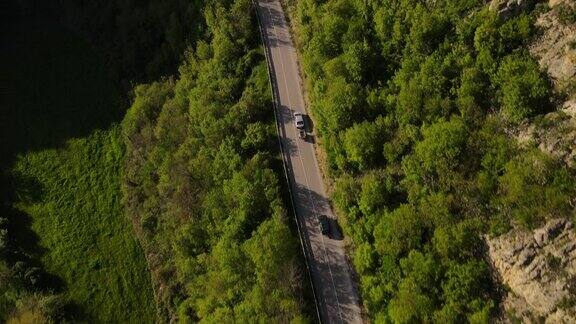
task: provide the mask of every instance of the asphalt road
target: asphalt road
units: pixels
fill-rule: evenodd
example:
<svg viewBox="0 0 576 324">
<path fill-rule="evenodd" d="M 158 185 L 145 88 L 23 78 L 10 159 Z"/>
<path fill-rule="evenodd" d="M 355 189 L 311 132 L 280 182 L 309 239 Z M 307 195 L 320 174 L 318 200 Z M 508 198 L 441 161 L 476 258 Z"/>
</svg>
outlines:
<svg viewBox="0 0 576 324">
<path fill-rule="evenodd" d="M 296 51 L 291 40 L 290 33 L 282 8 L 278 0 L 258 0 L 256 4 L 261 23 L 264 42 L 268 56 L 268 61 L 276 104 L 276 115 L 281 141 L 297 219 L 300 226 L 301 235 L 318 305 L 319 314 L 323 323 L 362 323 L 358 294 L 352 279 L 352 270 L 346 258 L 342 235 L 338 227 L 324 188 L 320 171 L 314 151 L 313 136 L 309 135 L 306 140 L 299 139 L 293 118 L 293 112 L 306 112 L 298 71 Z M 327 236 L 321 234 L 318 218 L 319 214 L 327 215 L 330 219 L 331 233 Z M 311 120 L 307 119 L 307 129 L 312 130 Z"/>
</svg>

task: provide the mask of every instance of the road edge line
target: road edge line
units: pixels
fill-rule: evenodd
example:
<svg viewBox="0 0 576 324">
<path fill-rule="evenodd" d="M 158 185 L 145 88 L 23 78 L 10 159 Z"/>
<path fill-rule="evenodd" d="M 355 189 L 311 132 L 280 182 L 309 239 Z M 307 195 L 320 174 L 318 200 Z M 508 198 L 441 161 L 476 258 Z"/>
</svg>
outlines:
<svg viewBox="0 0 576 324">
<path fill-rule="evenodd" d="M 275 93 L 271 73 L 270 65 L 272 63 L 268 53 L 268 48 L 264 39 L 265 35 L 260 18 L 257 1 L 252 0 L 253 8 L 255 12 L 260 32 L 260 37 L 264 52 L 267 64 L 268 78 L 272 94 L 274 110 L 274 115 L 278 141 L 282 158 L 282 162 L 284 173 L 288 187 L 293 214 L 296 224 L 301 248 L 304 255 L 305 263 L 315 304 L 317 320 L 322 323 L 318 304 L 318 300 L 315 287 L 312 278 L 311 270 L 308 261 L 308 253 L 305 247 L 301 229 L 301 225 L 298 219 L 294 202 L 294 196 L 291 188 L 291 184 L 286 165 L 286 158 L 281 140 L 277 115 L 278 111 L 277 104 L 278 99 Z"/>
</svg>

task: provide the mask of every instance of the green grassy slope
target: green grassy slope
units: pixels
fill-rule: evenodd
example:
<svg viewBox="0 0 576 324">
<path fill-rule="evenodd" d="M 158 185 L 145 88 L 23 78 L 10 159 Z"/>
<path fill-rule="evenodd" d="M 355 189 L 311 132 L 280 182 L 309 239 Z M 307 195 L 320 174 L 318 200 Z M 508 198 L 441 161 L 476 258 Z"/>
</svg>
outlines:
<svg viewBox="0 0 576 324">
<path fill-rule="evenodd" d="M 154 321 L 154 310 L 148 272 L 140 249 L 133 236 L 131 226 L 123 215 L 120 203 L 119 183 L 120 175 L 119 166 L 124 152 L 118 140 L 119 134 L 118 127 L 113 126 L 111 130 L 99 131 L 85 138 L 72 140 L 63 149 L 49 149 L 27 154 L 19 158 L 13 170 L 15 174 L 34 181 L 41 191 L 36 199 L 18 202 L 17 207 L 32 216 L 33 222 L 32 228 L 40 236 L 40 245 L 47 250 L 41 259 L 46 270 L 62 278 L 66 285 L 67 293 L 74 302 L 82 306 L 88 318 L 105 322 L 113 320 L 123 322 L 144 319 Z"/>
<path fill-rule="evenodd" d="M 13 180 L 1 182 L 4 203 L 14 206 L 8 218 L 11 224 L 10 232 L 26 255 L 35 260 L 56 279 L 50 285 L 69 297 L 76 307 L 72 310 L 74 317 L 92 322 L 152 322 L 155 318 L 154 304 L 149 275 L 143 254 L 132 233 L 131 225 L 123 213 L 120 203 L 120 164 L 124 154 L 116 124 L 125 108 L 118 85 L 109 78 L 101 60 L 83 40 L 53 22 L 16 21 L 3 23 L 4 40 L 0 54 L 0 64 L 2 91 L 0 110 L 0 166 L 5 177 Z"/>
</svg>

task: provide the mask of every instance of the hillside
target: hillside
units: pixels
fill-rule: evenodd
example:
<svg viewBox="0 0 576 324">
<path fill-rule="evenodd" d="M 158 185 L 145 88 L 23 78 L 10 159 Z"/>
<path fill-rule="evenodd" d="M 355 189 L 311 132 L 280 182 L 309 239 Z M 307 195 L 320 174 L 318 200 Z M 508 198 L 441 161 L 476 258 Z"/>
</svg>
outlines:
<svg viewBox="0 0 576 324">
<path fill-rule="evenodd" d="M 576 321 L 576 4 L 571 0 L 283 0 L 297 52 L 293 49 L 276 5 L 260 7 L 269 21 L 268 54 L 278 62 L 267 64 L 252 0 L 115 0 L 107 2 L 14 0 L 1 5 L 0 101 L 0 323 L 310 323 L 317 316 L 342 319 L 342 309 L 373 323 L 459 323 L 571 322 Z M 298 90 L 300 68 L 307 108 L 290 96 Z M 293 125 L 294 112 L 307 112 L 304 126 Z M 284 156 L 277 143 L 286 143 Z M 272 93 L 279 97 L 274 110 Z"/>
<path fill-rule="evenodd" d="M 536 20 L 549 8 L 529 2 L 500 2 L 487 5 L 482 1 L 369 1 L 337 0 L 321 2 L 305 1 L 285 1 L 299 48 L 309 103 L 315 122 L 329 183 L 334 182 L 332 197 L 349 244 L 349 252 L 359 276 L 364 305 L 371 319 L 377 322 L 485 322 L 508 316 L 501 312 L 502 284 L 492 267 L 483 236 L 496 237 L 514 228 L 535 229 L 551 218 L 573 219 L 576 175 L 562 158 L 539 149 L 537 142 L 518 143 L 515 134 L 527 123 L 557 124 L 559 119 L 545 120 L 543 115 L 560 109 L 558 93 L 544 68 L 530 52 L 532 41 L 542 32 Z"/>
<path fill-rule="evenodd" d="M 156 317 L 154 308 L 148 307 L 153 301 L 152 288 L 144 257 L 121 206 L 120 168 L 124 155 L 118 124 L 126 106 L 120 82 L 110 77 L 103 59 L 84 38 L 65 26 L 45 17 L 30 15 L 15 16 L 3 22 L 3 44 L 0 61 L 2 73 L 2 99 L 0 125 L 1 210 L 0 221 L 0 321 L 35 322 L 70 320 L 91 322 L 128 321 L 141 320 L 152 323 Z"/>
<path fill-rule="evenodd" d="M 572 322 L 576 320 L 576 272 L 574 242 L 573 215 L 570 220 L 555 217 L 533 231 L 518 226 L 504 235 L 487 239 L 491 263 L 506 290 L 503 296 L 502 309 L 508 319 L 526 322 Z M 564 163 L 572 169 L 576 166 L 576 87 L 576 10 L 576 4 L 569 1 L 550 1 L 547 9 L 538 13 L 535 24 L 539 31 L 538 35 L 531 40 L 529 47 L 531 53 L 538 61 L 541 68 L 546 71 L 551 80 L 555 97 L 555 110 L 524 123 L 512 132 L 520 145 L 525 147 L 536 146 L 542 151 Z M 570 199 L 570 205 L 574 206 L 574 195 Z"/>
<path fill-rule="evenodd" d="M 0 162 L 1 175 L 0 184 L 0 322 L 155 322 L 158 318 L 147 264 L 122 205 L 121 178 L 125 153 L 119 124 L 129 105 L 131 83 L 157 78 L 166 73 L 174 73 L 188 41 L 192 42 L 201 33 L 202 23 L 187 24 L 199 15 L 200 5 L 169 1 L 151 1 L 145 2 L 116 1 L 94 4 L 67 1 L 49 2 L 31 1 L 9 1 L 2 4 L 2 50 L 0 54 L 1 77 Z M 167 22 L 164 18 L 167 11 L 175 12 Z M 180 26 L 182 20 L 186 20 L 186 28 Z"/>
<path fill-rule="evenodd" d="M 208 1 L 203 13 L 208 37 L 201 39 L 193 50 L 188 51 L 177 76 L 137 87 L 135 99 L 122 124 L 123 136 L 127 149 L 123 181 L 124 203 L 127 213 L 133 219 L 149 263 L 163 321 L 232 323 L 237 322 L 284 322 L 304 320 L 313 305 L 308 303 L 303 269 L 296 236 L 292 230 L 281 189 L 281 171 L 267 71 L 251 1 L 247 0 Z"/>
<path fill-rule="evenodd" d="M 2 144 L 2 218 L 0 224 L 1 279 L 0 320 L 12 322 L 118 322 L 268 320 L 281 321 L 306 319 L 308 287 L 303 286 L 299 249 L 287 213 L 278 175 L 281 165 L 275 144 L 270 92 L 264 60 L 251 1 L 153 1 L 137 2 L 120 0 L 104 3 L 19 1 L 9 3 L 7 19 L 3 23 L 9 36 L 1 58 L 7 90 L 3 95 Z"/>
</svg>

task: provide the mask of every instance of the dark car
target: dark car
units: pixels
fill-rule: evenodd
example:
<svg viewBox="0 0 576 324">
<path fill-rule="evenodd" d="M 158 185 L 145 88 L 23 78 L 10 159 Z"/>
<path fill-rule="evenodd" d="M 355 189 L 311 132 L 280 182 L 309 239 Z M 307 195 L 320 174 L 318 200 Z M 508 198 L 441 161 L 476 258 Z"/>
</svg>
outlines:
<svg viewBox="0 0 576 324">
<path fill-rule="evenodd" d="M 325 215 L 319 215 L 319 221 L 321 233 L 324 235 L 328 235 L 330 231 L 330 223 L 328 217 Z"/>
</svg>

